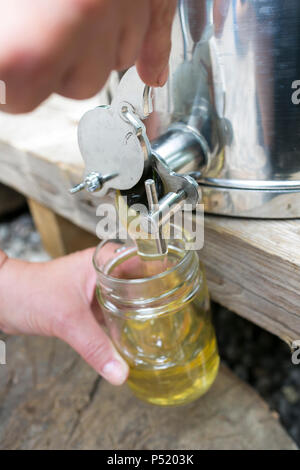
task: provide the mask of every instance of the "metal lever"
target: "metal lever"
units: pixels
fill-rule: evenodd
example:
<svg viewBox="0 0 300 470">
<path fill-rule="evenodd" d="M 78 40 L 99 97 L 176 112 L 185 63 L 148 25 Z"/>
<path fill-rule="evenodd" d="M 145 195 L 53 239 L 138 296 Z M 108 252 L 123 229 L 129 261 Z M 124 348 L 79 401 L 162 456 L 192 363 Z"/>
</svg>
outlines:
<svg viewBox="0 0 300 470">
<path fill-rule="evenodd" d="M 97 196 L 101 197 L 105 195 L 111 190 L 127 190 L 132 188 L 141 180 L 145 165 L 149 160 L 151 152 L 151 147 L 146 133 L 146 129 L 142 121 L 152 112 L 152 90 L 141 81 L 135 67 L 131 67 L 122 79 L 110 105 L 99 106 L 89 111 L 81 118 L 78 128 L 78 144 L 85 163 L 85 180 L 70 190 L 72 194 L 85 189 L 92 193 L 97 192 Z"/>
<path fill-rule="evenodd" d="M 167 194 L 159 201 L 158 198 L 155 183 L 153 179 L 149 179 L 145 181 L 145 186 L 149 209 L 149 213 L 147 214 L 146 218 L 142 220 L 142 226 L 145 231 L 156 234 L 156 239 L 157 249 L 160 254 L 166 254 L 168 249 L 166 241 L 163 235 L 163 226 L 169 219 L 173 215 L 186 203 L 187 195 L 183 189 L 181 189 L 177 192 L 171 192 Z"/>
<path fill-rule="evenodd" d="M 179 209 L 184 201 L 194 209 L 198 203 L 201 192 L 196 181 L 189 173 L 201 170 L 207 166 L 208 162 L 202 138 L 196 130 L 180 122 L 172 125 L 168 130 L 151 144 L 143 120 L 153 111 L 152 104 L 152 90 L 141 81 L 135 68 L 131 68 L 123 77 L 112 102 L 110 106 L 101 106 L 85 113 L 79 124 L 78 133 L 78 142 L 86 167 L 86 176 L 81 183 L 73 187 L 70 191 L 72 195 L 84 189 L 100 197 L 105 195 L 111 190 L 131 190 L 137 185 L 152 166 L 154 172 L 161 181 L 164 197 L 158 202 L 154 182 L 147 182 L 146 188 L 152 223 L 157 225 L 157 231 L 163 225 L 165 216 L 170 211 L 174 213 Z M 152 209 L 157 204 L 157 210 Z"/>
<path fill-rule="evenodd" d="M 159 210 L 159 202 L 157 193 L 155 183 L 153 179 L 149 179 L 145 181 L 145 185 L 146 193 L 148 204 L 150 221 L 154 216 Z M 168 249 L 166 241 L 163 236 L 162 225 L 158 225 L 158 231 L 157 235 L 155 239 L 158 253 L 162 255 L 167 254 Z M 150 222 L 152 227 L 153 227 L 153 223 Z M 148 221 L 149 223 L 149 218 Z"/>
</svg>

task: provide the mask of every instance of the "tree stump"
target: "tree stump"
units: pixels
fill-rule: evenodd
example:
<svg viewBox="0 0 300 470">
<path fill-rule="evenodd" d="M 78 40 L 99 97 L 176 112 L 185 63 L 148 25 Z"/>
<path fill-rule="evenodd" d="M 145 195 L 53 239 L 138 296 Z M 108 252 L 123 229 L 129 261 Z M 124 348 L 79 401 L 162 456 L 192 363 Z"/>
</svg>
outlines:
<svg viewBox="0 0 300 470">
<path fill-rule="evenodd" d="M 44 338 L 10 337 L 6 339 L 7 349 L 7 365 L 0 365 L 0 449 L 131 449 L 175 450 L 180 449 L 296 449 L 295 445 L 280 424 L 277 415 L 271 412 L 266 404 L 251 388 L 236 377 L 226 367 L 222 366 L 218 377 L 210 392 L 197 401 L 182 408 L 161 408 L 143 403 L 136 399 L 127 387 L 114 387 L 105 382 L 66 345 L 59 340 Z"/>
</svg>

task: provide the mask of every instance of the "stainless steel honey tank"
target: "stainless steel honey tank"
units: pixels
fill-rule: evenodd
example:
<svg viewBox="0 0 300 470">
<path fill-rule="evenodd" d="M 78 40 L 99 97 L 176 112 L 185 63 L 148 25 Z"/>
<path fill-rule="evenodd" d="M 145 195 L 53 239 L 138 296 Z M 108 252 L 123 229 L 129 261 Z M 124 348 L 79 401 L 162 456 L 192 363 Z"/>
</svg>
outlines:
<svg viewBox="0 0 300 470">
<path fill-rule="evenodd" d="M 173 203 L 188 201 L 194 208 L 201 195 L 206 212 L 234 216 L 272 218 L 300 218 L 300 0 L 179 0 L 173 31 L 173 43 L 170 61 L 170 77 L 165 87 L 151 90 L 143 84 L 134 68 L 129 70 L 122 79 L 110 106 L 99 107 L 85 114 L 79 125 L 79 145 L 86 164 L 86 178 L 72 192 L 85 188 L 102 196 L 114 189 L 127 190 L 138 195 L 150 166 L 162 181 L 161 207 L 171 196 Z"/>
<path fill-rule="evenodd" d="M 167 88 L 156 91 L 155 106 L 157 113 L 155 133 L 152 138 L 161 135 L 172 123 L 183 122 L 196 128 L 203 137 L 208 163 L 197 179 L 202 189 L 203 199 L 207 212 L 237 216 L 273 218 L 300 217 L 300 107 L 297 103 L 297 79 L 300 79 L 300 2 L 296 0 L 181 0 L 174 26 L 172 51 L 170 65 L 170 77 Z"/>
</svg>

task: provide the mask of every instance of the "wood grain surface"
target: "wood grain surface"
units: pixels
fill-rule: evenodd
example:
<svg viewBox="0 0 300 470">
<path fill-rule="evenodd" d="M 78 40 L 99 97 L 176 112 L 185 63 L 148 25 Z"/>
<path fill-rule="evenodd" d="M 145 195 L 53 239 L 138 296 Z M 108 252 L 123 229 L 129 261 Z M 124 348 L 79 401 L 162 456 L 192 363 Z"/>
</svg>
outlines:
<svg viewBox="0 0 300 470">
<path fill-rule="evenodd" d="M 295 445 L 280 424 L 277 416 L 251 388 L 236 377 L 226 368 L 222 366 L 216 382 L 208 393 L 197 401 L 184 407 L 170 408 L 161 408 L 143 403 L 134 397 L 126 385 L 120 388 L 111 386 L 103 380 L 66 345 L 57 340 L 45 338 L 11 337 L 7 339 L 7 365 L 0 367 L 0 449 L 167 449 L 296 449 Z"/>
</svg>

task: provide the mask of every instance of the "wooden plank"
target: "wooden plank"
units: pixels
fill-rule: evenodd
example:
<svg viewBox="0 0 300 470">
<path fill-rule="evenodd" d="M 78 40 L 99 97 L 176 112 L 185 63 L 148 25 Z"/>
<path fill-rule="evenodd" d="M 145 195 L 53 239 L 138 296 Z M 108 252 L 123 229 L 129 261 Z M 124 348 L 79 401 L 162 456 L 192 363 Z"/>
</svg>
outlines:
<svg viewBox="0 0 300 470">
<path fill-rule="evenodd" d="M 167 450 L 188 449 L 280 449 L 291 450 L 297 448 L 280 424 L 277 416 L 255 392 L 223 366 L 215 383 L 208 393 L 197 401 L 184 407 L 184 418 L 180 408 L 159 408 L 141 402 L 125 387 L 114 387 L 105 382 L 66 345 L 57 340 L 46 338 L 9 337 L 7 341 L 7 366 L 0 366 L 0 449 L 111 449 L 115 450 L 128 449 L 163 449 Z"/>
<path fill-rule="evenodd" d="M 199 253 L 206 266 L 209 286 L 213 299 L 246 318 L 271 332 L 276 334 L 290 344 L 300 336 L 300 220 L 283 221 L 234 219 L 226 217 L 206 216 L 204 249 Z"/>
<path fill-rule="evenodd" d="M 204 249 L 200 253 L 207 267 L 210 291 L 213 299 L 259 325 L 280 336 L 289 343 L 300 337 L 300 220 L 283 221 L 234 219 L 228 217 L 206 216 Z M 78 149 L 76 132 L 77 118 L 71 117 L 69 110 L 65 113 L 63 104 L 54 97 L 31 114 L 24 116 L 11 116 L 0 113 L 0 181 L 15 188 L 27 196 L 41 203 L 85 230 L 94 233 L 97 224 L 96 209 L 100 199 L 85 192 L 72 196 L 67 192 L 69 188 L 80 181 L 83 171 L 83 163 Z"/>
<path fill-rule="evenodd" d="M 90 247 L 96 246 L 99 242 L 98 238 L 94 235 L 82 229 L 63 217 L 58 215 L 50 209 L 30 198 L 28 202 L 36 227 L 40 234 L 44 248 L 50 256 L 54 258 L 68 254 L 78 250 L 84 249 Z"/>
</svg>

